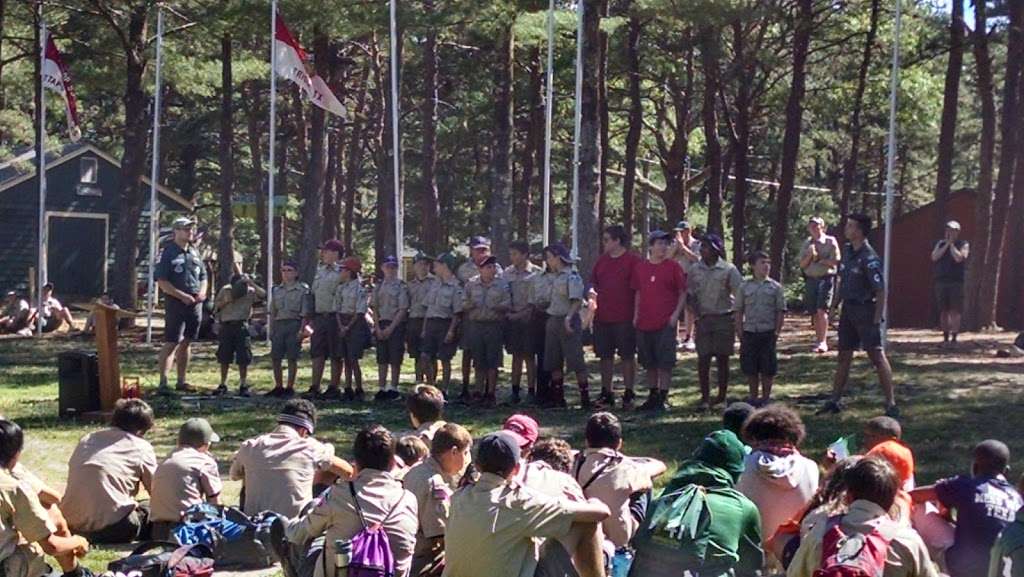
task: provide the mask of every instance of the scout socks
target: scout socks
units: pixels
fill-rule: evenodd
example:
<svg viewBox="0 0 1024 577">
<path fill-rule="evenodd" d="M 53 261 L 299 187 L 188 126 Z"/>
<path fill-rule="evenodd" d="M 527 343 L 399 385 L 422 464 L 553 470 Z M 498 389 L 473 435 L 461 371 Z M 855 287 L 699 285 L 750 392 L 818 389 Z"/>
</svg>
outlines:
<svg viewBox="0 0 1024 577">
<path fill-rule="evenodd" d="M 585 382 L 579 385 L 580 390 L 581 408 L 589 410 L 593 406 L 590 398 L 588 384 Z"/>
</svg>

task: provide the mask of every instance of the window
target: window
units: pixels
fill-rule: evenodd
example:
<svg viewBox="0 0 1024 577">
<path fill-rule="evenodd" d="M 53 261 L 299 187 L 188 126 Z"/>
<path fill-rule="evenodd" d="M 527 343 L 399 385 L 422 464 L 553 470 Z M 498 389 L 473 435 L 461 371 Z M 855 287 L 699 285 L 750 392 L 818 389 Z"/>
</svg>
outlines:
<svg viewBox="0 0 1024 577">
<path fill-rule="evenodd" d="M 96 184 L 98 179 L 98 165 L 96 157 L 84 157 L 80 159 L 80 183 L 85 184 Z"/>
</svg>

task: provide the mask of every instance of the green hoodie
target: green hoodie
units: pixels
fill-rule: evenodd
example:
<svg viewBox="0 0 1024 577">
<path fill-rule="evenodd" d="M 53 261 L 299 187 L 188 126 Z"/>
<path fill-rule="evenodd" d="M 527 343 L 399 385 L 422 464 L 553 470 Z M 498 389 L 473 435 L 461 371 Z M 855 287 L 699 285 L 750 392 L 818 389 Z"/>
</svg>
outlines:
<svg viewBox="0 0 1024 577">
<path fill-rule="evenodd" d="M 1016 520 L 1005 528 L 992 548 L 990 565 L 988 577 L 1024 577 L 1024 507 L 1016 513 Z"/>
</svg>

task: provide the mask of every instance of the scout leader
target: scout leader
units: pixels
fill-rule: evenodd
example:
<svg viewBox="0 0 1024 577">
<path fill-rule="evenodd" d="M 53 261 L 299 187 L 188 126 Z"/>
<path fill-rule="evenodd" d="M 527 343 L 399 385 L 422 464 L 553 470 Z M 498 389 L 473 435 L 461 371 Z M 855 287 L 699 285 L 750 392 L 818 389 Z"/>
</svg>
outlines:
<svg viewBox="0 0 1024 577">
<path fill-rule="evenodd" d="M 377 343 L 376 352 L 379 389 L 375 396 L 376 400 L 397 400 L 401 395 L 397 389 L 402 361 L 405 353 L 406 318 L 409 308 L 409 292 L 407 284 L 398 277 L 398 259 L 394 256 L 386 256 L 382 264 L 383 279 L 375 287 L 372 294 L 371 307 L 374 320 L 374 333 Z M 387 380 L 389 366 L 391 373 L 391 382 Z"/>
<path fill-rule="evenodd" d="M 362 263 L 357 257 L 350 257 L 341 262 L 341 283 L 336 287 L 335 300 L 336 321 L 339 338 L 338 356 L 344 361 L 345 383 L 344 399 L 363 401 L 362 373 L 359 362 L 370 341 L 370 334 L 366 319 L 368 308 L 368 296 L 362 285 L 360 275 Z M 353 380 L 356 387 L 353 391 Z"/>
<path fill-rule="evenodd" d="M 320 261 L 311 288 L 311 301 L 306 310 L 306 324 L 313 327 L 310 346 L 310 355 L 312 359 L 312 382 L 309 390 L 304 396 L 308 398 L 340 398 L 340 379 L 341 371 L 340 338 L 337 327 L 334 298 L 336 290 L 341 280 L 341 271 L 338 262 L 344 253 L 344 247 L 340 241 L 333 239 L 325 242 L 320 248 Z M 331 359 L 331 374 L 330 385 L 326 393 L 321 394 L 321 383 L 327 358 Z"/>
<path fill-rule="evenodd" d="M 406 328 L 407 346 L 409 355 L 414 361 L 416 365 L 416 382 L 421 383 L 426 382 L 426 368 L 420 357 L 421 336 L 426 314 L 426 297 L 430 290 L 437 281 L 436 277 L 430 273 L 433 258 L 420 253 L 415 256 L 413 265 L 414 277 L 408 284 L 409 300 L 409 317 Z"/>
<path fill-rule="evenodd" d="M 469 348 L 476 370 L 476 388 L 482 393 L 480 398 L 482 405 L 492 407 L 496 405 L 496 388 L 498 372 L 503 363 L 503 331 L 507 312 L 511 305 L 511 293 L 508 284 L 497 276 L 497 258 L 491 255 L 478 262 L 479 274 L 466 284 L 464 310 L 469 323 L 468 334 Z M 462 395 L 466 396 L 468 387 L 464 384 Z"/>
<path fill-rule="evenodd" d="M 582 279 L 572 266 L 575 260 L 564 246 L 556 243 L 545 248 L 544 252 L 548 269 L 554 274 L 550 280 L 550 303 L 546 310 L 548 317 L 545 330 L 545 368 L 551 372 L 551 396 L 548 404 L 556 406 L 565 406 L 563 379 L 565 370 L 575 372 L 583 408 L 590 408 L 588 376 L 584 359 L 580 313 L 584 292 Z"/>
<path fill-rule="evenodd" d="M 440 255 L 435 259 L 433 269 L 438 279 L 425 297 L 425 320 L 421 334 L 421 359 L 426 369 L 427 383 L 435 386 L 437 373 L 437 360 L 442 363 L 442 389 L 447 392 L 450 384 L 451 372 L 451 361 L 456 350 L 458 329 L 464 300 L 463 288 L 453 273 L 457 259 L 451 252 Z"/>
<path fill-rule="evenodd" d="M 294 389 L 297 372 L 297 363 L 301 348 L 303 325 L 302 318 L 310 293 L 310 286 L 297 280 L 297 262 L 288 259 L 281 266 L 282 283 L 273 287 L 270 301 L 271 325 L 271 356 L 275 387 L 264 396 L 283 398 L 291 398 L 294 394 Z M 287 385 L 283 386 L 282 362 L 286 357 L 288 361 L 288 372 Z"/>
<path fill-rule="evenodd" d="M 202 304 L 206 298 L 207 278 L 206 268 L 201 256 L 193 244 L 196 232 L 195 222 L 187 217 L 180 217 L 173 221 L 173 242 L 167 243 L 162 249 L 160 260 L 155 269 L 155 277 L 161 292 L 165 293 L 165 327 L 164 344 L 159 353 L 160 394 L 170 394 L 166 375 L 172 362 L 177 362 L 177 390 L 183 392 L 193 391 L 185 381 L 190 357 L 190 343 L 199 336 Z"/>
</svg>

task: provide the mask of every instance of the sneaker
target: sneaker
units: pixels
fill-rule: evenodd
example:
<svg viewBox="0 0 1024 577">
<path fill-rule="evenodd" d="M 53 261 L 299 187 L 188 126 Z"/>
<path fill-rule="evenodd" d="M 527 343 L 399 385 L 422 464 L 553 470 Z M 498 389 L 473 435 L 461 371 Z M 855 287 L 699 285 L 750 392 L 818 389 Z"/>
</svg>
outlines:
<svg viewBox="0 0 1024 577">
<path fill-rule="evenodd" d="M 175 388 L 176 391 L 182 393 L 195 393 L 196 389 L 192 385 L 188 383 L 178 383 Z"/>
<path fill-rule="evenodd" d="M 361 388 L 356 388 L 354 392 L 354 400 L 357 402 L 365 402 L 365 391 Z"/>
<path fill-rule="evenodd" d="M 392 389 L 388 390 L 381 390 L 377 392 L 374 396 L 374 402 L 389 402 L 398 399 L 400 396 L 399 391 Z"/>
<path fill-rule="evenodd" d="M 694 340 L 690 340 L 684 343 L 684 350 L 688 352 L 693 352 L 696 350 L 696 346 Z"/>
<path fill-rule="evenodd" d="M 828 352 L 829 350 L 827 343 L 823 341 L 817 344 L 817 345 L 813 350 L 814 353 L 819 354 L 823 354 Z"/>
<path fill-rule="evenodd" d="M 841 401 L 829 400 L 831 401 L 826 402 L 824 406 L 815 413 L 819 415 L 824 414 L 837 414 L 841 413 L 845 409 Z"/>
<path fill-rule="evenodd" d="M 305 392 L 300 396 L 304 399 L 309 400 L 315 400 L 319 398 L 321 394 L 321 390 L 316 387 L 311 387 Z"/>
<path fill-rule="evenodd" d="M 217 387 L 212 393 L 216 396 L 220 396 L 225 395 L 228 393 L 228 389 L 226 385 L 222 384 Z"/>
<path fill-rule="evenodd" d="M 285 389 L 282 387 L 275 387 L 270 390 L 262 394 L 263 397 L 273 398 L 277 398 L 281 397 L 284 393 Z"/>
<path fill-rule="evenodd" d="M 356 398 L 354 392 L 352 388 L 346 388 L 343 394 L 342 399 L 347 402 L 354 402 Z"/>
<path fill-rule="evenodd" d="M 661 405 L 661 398 L 658 391 L 652 390 L 646 400 L 638 408 L 643 411 L 649 411 L 658 410 Z"/>
<path fill-rule="evenodd" d="M 633 408 L 633 404 L 635 400 L 636 395 L 634 391 L 628 388 L 623 394 L 622 399 L 622 407 L 625 411 Z"/>
<path fill-rule="evenodd" d="M 615 397 L 614 392 L 609 390 L 610 391 L 602 391 L 601 395 L 599 396 L 598 401 L 604 409 L 610 409 L 614 407 L 615 403 Z"/>
<path fill-rule="evenodd" d="M 248 398 L 252 396 L 251 391 L 249 386 L 245 385 L 241 385 L 239 391 L 239 396 L 244 398 Z"/>
<path fill-rule="evenodd" d="M 901 411 L 897 405 L 894 404 L 887 407 L 885 411 L 885 416 L 895 419 L 899 419 L 901 415 Z"/>
<path fill-rule="evenodd" d="M 329 387 L 319 396 L 319 400 L 339 400 L 343 397 L 340 389 L 336 387 Z"/>
</svg>

